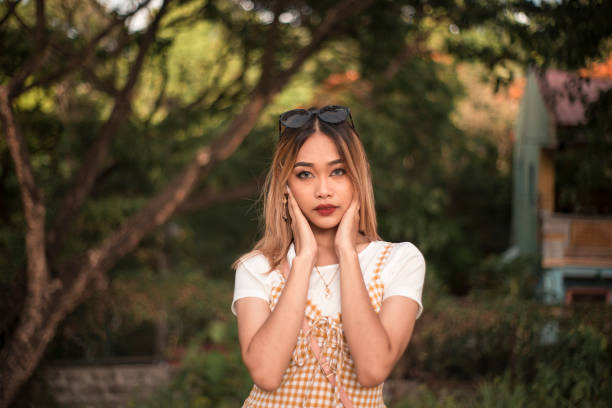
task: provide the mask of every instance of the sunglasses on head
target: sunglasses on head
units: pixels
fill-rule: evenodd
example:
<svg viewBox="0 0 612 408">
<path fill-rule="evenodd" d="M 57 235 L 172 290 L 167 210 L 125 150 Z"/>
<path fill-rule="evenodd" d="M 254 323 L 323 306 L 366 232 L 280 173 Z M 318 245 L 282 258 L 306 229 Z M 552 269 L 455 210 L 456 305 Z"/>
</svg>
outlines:
<svg viewBox="0 0 612 408">
<path fill-rule="evenodd" d="M 279 138 L 282 133 L 281 131 L 282 127 L 296 129 L 300 128 L 305 124 L 315 115 L 322 121 L 329 124 L 339 124 L 349 120 L 349 123 L 353 129 L 355 129 L 349 107 L 334 105 L 329 105 L 318 109 L 294 109 L 281 114 L 279 118 Z"/>
</svg>

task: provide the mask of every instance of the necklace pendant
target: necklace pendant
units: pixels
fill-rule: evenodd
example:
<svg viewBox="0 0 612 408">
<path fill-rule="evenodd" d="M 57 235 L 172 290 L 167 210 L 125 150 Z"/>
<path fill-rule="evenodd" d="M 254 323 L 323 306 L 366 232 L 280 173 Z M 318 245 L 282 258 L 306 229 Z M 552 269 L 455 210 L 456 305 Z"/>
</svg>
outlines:
<svg viewBox="0 0 612 408">
<path fill-rule="evenodd" d="M 328 298 L 329 298 L 329 297 L 331 294 L 331 292 L 327 286 L 324 291 L 325 293 L 325 297 Z"/>
</svg>

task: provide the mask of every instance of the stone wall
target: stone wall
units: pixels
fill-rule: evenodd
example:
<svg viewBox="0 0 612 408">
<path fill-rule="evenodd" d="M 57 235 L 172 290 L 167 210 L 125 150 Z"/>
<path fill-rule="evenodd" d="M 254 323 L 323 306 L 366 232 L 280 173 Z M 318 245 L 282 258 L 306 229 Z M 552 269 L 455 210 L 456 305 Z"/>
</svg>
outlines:
<svg viewBox="0 0 612 408">
<path fill-rule="evenodd" d="M 176 369 L 174 365 L 164 361 L 151 362 L 117 361 L 106 361 L 95 363 L 73 363 L 65 362 L 46 365 L 41 371 L 42 376 L 48 388 L 46 392 L 50 393 L 61 407 L 72 408 L 116 408 L 129 407 L 129 402 L 138 399 L 150 397 L 170 380 Z M 409 381 L 387 380 L 383 392 L 385 401 L 390 401 L 405 395 L 418 388 L 418 384 Z"/>
<path fill-rule="evenodd" d="M 42 369 L 42 375 L 48 386 L 48 390 L 61 406 L 80 408 L 122 407 L 127 406 L 129 401 L 138 398 L 145 398 L 152 395 L 154 391 L 168 382 L 172 374 L 172 369 L 168 363 L 163 362 L 117 362 L 66 364 L 51 364 Z"/>
</svg>

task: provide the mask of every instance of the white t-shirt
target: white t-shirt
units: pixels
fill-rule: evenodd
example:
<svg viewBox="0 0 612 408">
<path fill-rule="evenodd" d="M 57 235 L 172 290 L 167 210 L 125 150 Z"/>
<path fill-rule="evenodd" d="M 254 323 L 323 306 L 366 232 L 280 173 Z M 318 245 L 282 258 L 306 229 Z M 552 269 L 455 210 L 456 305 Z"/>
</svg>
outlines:
<svg viewBox="0 0 612 408">
<path fill-rule="evenodd" d="M 423 308 L 421 300 L 425 274 L 425 261 L 420 251 L 410 241 L 394 244 L 379 275 L 384 286 L 383 301 L 389 297 L 398 295 L 407 297 L 418 303 L 417 319 L 420 316 Z M 234 294 L 231 307 L 232 313 L 236 316 L 235 303 L 238 299 L 249 297 L 257 297 L 269 302 L 272 288 L 280 283 L 282 276 L 280 270 L 274 270 L 268 273 L 270 267 L 266 257 L 262 254 L 258 254 L 247 259 L 240 264 L 236 270 Z M 334 317 L 341 312 L 340 283 L 340 274 L 338 263 L 333 265 L 317 266 L 320 272 L 330 289 L 331 293 L 329 297 L 325 297 L 324 290 L 325 286 L 316 270 L 312 271 L 309 282 L 308 297 L 322 312 L 326 316 Z M 371 241 L 358 255 L 359 261 L 366 284 L 370 282 L 375 268 L 375 264 L 384 248 L 388 243 L 384 241 Z M 295 250 L 292 243 L 287 254 L 290 268 L 295 255 Z"/>
</svg>

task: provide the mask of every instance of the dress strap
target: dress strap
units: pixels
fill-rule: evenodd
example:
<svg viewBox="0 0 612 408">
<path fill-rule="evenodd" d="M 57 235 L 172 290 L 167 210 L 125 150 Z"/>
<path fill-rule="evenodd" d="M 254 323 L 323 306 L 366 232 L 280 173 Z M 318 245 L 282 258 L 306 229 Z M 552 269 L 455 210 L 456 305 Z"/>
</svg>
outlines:
<svg viewBox="0 0 612 408">
<path fill-rule="evenodd" d="M 323 373 L 332 386 L 332 387 L 337 389 L 340 400 L 345 408 L 353 408 L 353 405 L 348 395 L 340 383 L 337 382 L 336 377 L 336 371 L 340 371 L 341 367 L 337 367 L 337 370 L 333 370 L 330 366 L 328 360 L 325 356 L 321 357 L 321 350 L 318 344 L 315 336 L 310 336 L 310 347 L 321 368 Z M 302 322 L 302 331 L 307 339 L 313 327 L 309 327 L 309 326 L 305 316 Z M 341 332 L 339 336 L 342 336 Z"/>
<path fill-rule="evenodd" d="M 368 292 L 373 309 L 378 313 L 380 310 L 382 303 L 382 299 L 384 292 L 384 285 L 380 276 L 386 261 L 394 244 L 392 243 L 387 243 L 380 254 L 376 262 L 372 277 L 367 286 Z"/>
<path fill-rule="evenodd" d="M 373 279 L 378 279 L 381 271 L 382 271 L 383 267 L 388 256 L 389 255 L 394 244 L 392 243 L 387 243 L 380 255 L 376 263 L 376 267 L 373 274 Z"/>
<path fill-rule="evenodd" d="M 337 366 L 337 370 L 332 370 L 325 356 L 321 357 L 321 350 L 314 335 L 311 335 L 311 331 L 315 326 L 309 326 L 305 315 L 302 321 L 302 332 L 305 340 L 306 339 L 310 338 L 310 347 L 321 368 L 323 373 L 334 389 L 337 389 L 339 398 L 345 408 L 353 408 L 353 405 L 348 395 L 340 383 L 336 379 L 336 371 L 342 368 Z M 283 276 L 286 282 L 289 275 L 289 269 L 287 261 L 285 259 L 280 267 Z M 342 353 L 342 333 L 339 333 L 340 343 L 340 353 Z"/>
</svg>

